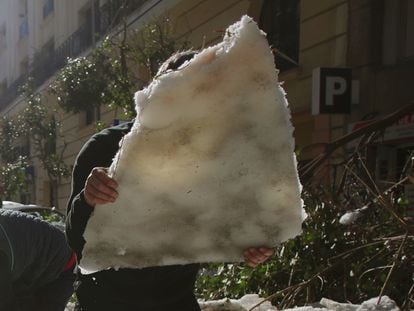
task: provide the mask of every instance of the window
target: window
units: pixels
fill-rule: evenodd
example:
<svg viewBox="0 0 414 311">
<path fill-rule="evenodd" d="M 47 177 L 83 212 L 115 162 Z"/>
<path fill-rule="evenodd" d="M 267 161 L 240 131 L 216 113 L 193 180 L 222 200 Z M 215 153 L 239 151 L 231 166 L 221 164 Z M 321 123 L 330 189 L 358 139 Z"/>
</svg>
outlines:
<svg viewBox="0 0 414 311">
<path fill-rule="evenodd" d="M 7 80 L 5 79 L 1 82 L 0 83 L 0 95 L 7 90 Z"/>
<path fill-rule="evenodd" d="M 85 110 L 85 125 L 87 126 L 92 124 L 95 122 L 100 120 L 100 111 L 99 107 L 95 107 L 90 109 L 89 108 L 86 112 Z"/>
<path fill-rule="evenodd" d="M 34 79 L 34 84 L 41 83 L 51 75 L 55 72 L 56 69 L 55 60 L 54 39 L 53 37 L 47 41 L 40 50 L 35 52 L 31 66 L 31 70 L 30 74 Z"/>
<path fill-rule="evenodd" d="M 19 28 L 19 39 L 21 39 L 27 36 L 29 32 L 28 21 L 28 20 L 27 16 L 26 16 L 22 18 L 21 21 Z"/>
<path fill-rule="evenodd" d="M 53 207 L 56 206 L 57 202 L 57 192 L 58 188 L 57 183 L 56 181 L 45 181 L 43 184 L 43 194 L 42 198 L 45 205 Z"/>
<path fill-rule="evenodd" d="M 29 157 L 31 154 L 31 148 L 30 141 L 31 140 L 27 139 L 22 142 L 16 147 L 19 155 Z"/>
<path fill-rule="evenodd" d="M 23 59 L 20 63 L 20 74 L 23 75 L 28 75 L 29 71 L 29 63 L 28 58 Z"/>
<path fill-rule="evenodd" d="M 414 14 L 414 2 L 410 0 L 401 0 L 397 1 L 384 1 L 383 40 L 383 47 L 382 60 L 384 65 L 392 65 L 403 62 L 410 59 L 414 59 L 414 21 L 412 17 Z"/>
<path fill-rule="evenodd" d="M 6 23 L 3 23 L 0 27 L 0 51 L 7 48 L 6 33 Z"/>
<path fill-rule="evenodd" d="M 20 20 L 19 31 L 19 38 L 21 39 L 27 36 L 29 32 L 28 17 L 28 11 L 27 0 L 20 0 L 19 3 L 19 16 Z"/>
<path fill-rule="evenodd" d="M 267 34 L 267 38 L 270 45 L 274 48 L 275 60 L 277 68 L 283 71 L 297 66 L 299 55 L 299 37 L 300 19 L 299 10 L 300 0 L 265 0 L 262 7 L 262 12 L 260 18 L 260 26 Z"/>
<path fill-rule="evenodd" d="M 25 189 L 21 189 L 20 196 L 20 202 L 24 203 L 25 204 L 29 204 L 33 202 L 34 200 L 34 194 L 36 193 L 35 188 L 36 190 L 35 184 L 36 180 L 35 179 L 35 167 L 31 165 L 25 169 L 25 174 L 27 183 L 27 187 Z"/>
<path fill-rule="evenodd" d="M 52 37 L 44 44 L 40 50 L 35 53 L 34 60 L 35 66 L 39 66 L 41 63 L 43 67 L 44 66 L 50 64 L 54 57 L 54 50 L 55 52 L 54 46 L 55 48 L 54 38 Z"/>
<path fill-rule="evenodd" d="M 54 10 L 54 0 L 45 0 L 43 6 L 43 19 L 44 19 L 51 14 Z"/>
<path fill-rule="evenodd" d="M 79 17 L 81 33 L 81 46 L 83 47 L 87 47 L 91 45 L 93 43 L 94 21 L 95 16 L 94 7 L 89 3 L 84 8 L 83 7 L 79 13 Z"/>
<path fill-rule="evenodd" d="M 19 0 L 19 17 L 26 17 L 28 14 L 28 5 L 27 0 Z"/>
<path fill-rule="evenodd" d="M 54 39 L 53 37 L 49 39 L 42 48 L 42 53 L 43 53 L 45 58 L 50 60 L 53 56 L 55 48 L 55 44 Z"/>
<path fill-rule="evenodd" d="M 414 13 L 414 3 L 413 1 L 409 1 L 407 0 L 407 8 L 405 14 L 405 20 L 406 28 L 404 41 L 405 57 L 414 57 L 414 17 L 413 19 Z"/>
<path fill-rule="evenodd" d="M 45 143 L 45 150 L 48 154 L 53 155 L 51 154 L 56 154 L 57 149 L 56 132 L 56 122 L 55 117 L 52 117 L 49 124 L 50 124 L 50 130 L 49 135 Z"/>
</svg>

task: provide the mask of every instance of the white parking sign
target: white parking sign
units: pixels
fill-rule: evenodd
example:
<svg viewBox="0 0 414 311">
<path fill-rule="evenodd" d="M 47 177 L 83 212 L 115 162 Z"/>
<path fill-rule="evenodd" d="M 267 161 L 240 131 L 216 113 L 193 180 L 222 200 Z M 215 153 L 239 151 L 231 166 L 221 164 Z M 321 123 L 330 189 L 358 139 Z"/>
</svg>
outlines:
<svg viewBox="0 0 414 311">
<path fill-rule="evenodd" d="M 346 114 L 350 113 L 352 86 L 352 74 L 350 68 L 324 68 L 318 67 L 313 70 L 312 114 L 314 115 L 321 114 Z"/>
</svg>

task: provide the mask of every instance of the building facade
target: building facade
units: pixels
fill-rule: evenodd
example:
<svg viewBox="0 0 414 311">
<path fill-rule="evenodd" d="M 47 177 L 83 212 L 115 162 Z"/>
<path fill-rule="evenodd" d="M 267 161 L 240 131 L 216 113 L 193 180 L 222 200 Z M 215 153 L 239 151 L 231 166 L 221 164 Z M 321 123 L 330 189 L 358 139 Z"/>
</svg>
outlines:
<svg viewBox="0 0 414 311">
<path fill-rule="evenodd" d="M 414 3 L 409 0 L 198 0 L 131 0 L 133 6 L 127 20 L 128 27 L 139 30 L 143 25 L 160 16 L 167 16 L 173 21 L 178 37 L 185 37 L 194 48 L 211 45 L 220 41 L 224 29 L 245 14 L 251 15 L 268 35 L 268 40 L 274 48 L 276 64 L 280 71 L 279 78 L 286 91 L 292 113 L 297 148 L 301 149 L 314 143 L 327 142 L 346 134 L 359 122 L 383 116 L 414 100 Z M 67 57 L 75 57 L 88 54 L 93 47 L 99 44 L 105 35 L 116 33 L 116 14 L 123 1 L 59 0 L 0 0 L 0 114 L 12 115 L 18 112 L 25 104 L 18 95 L 17 87 L 29 76 L 34 76 L 39 90 L 45 89 L 57 71 L 64 66 Z M 313 85 L 314 70 L 319 67 L 328 68 L 348 68 L 353 80 L 352 94 L 347 113 L 312 113 L 312 99 L 315 92 Z M 95 126 L 88 121 L 91 117 L 84 113 L 70 114 L 62 113 L 62 134 L 65 139 L 64 159 L 67 164 L 71 165 L 84 142 L 95 132 Z M 389 140 L 375 147 L 382 155 L 378 157 L 377 171 L 389 179 L 393 173 L 392 167 L 398 166 L 402 152 L 414 146 L 414 122 L 407 116 L 405 126 L 409 129 L 413 128 L 413 135 L 408 129 L 405 136 Z M 31 174 L 33 180 L 29 202 L 47 205 L 57 205 L 63 209 L 70 192 L 70 178 L 64 179 L 58 186 L 57 197 L 51 196 L 51 187 L 40 164 L 35 161 Z M 103 109 L 98 117 L 107 124 L 118 118 L 117 112 Z M 300 153 L 300 160 L 311 158 L 317 150 L 304 148 L 308 151 Z M 63 142 L 58 141 L 57 148 L 63 148 Z M 50 96 L 49 101 L 57 100 Z"/>
</svg>

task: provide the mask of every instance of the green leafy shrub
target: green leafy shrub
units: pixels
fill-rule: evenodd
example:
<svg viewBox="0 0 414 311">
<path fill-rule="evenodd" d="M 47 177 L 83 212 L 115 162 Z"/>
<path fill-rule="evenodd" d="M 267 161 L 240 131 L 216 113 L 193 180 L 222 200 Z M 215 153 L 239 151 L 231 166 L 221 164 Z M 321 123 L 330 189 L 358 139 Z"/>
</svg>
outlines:
<svg viewBox="0 0 414 311">
<path fill-rule="evenodd" d="M 337 301 L 358 303 L 370 297 L 387 295 L 396 301 L 403 310 L 411 310 L 414 304 L 414 215 L 410 213 L 408 201 L 403 194 L 404 185 L 413 183 L 414 151 L 407 150 L 405 157 L 406 163 L 396 170 L 393 178 L 385 181 L 377 177 L 373 168 L 372 147 L 377 146 L 385 129 L 396 122 L 414 109 L 414 104 L 408 104 L 391 114 L 373 122 L 366 126 L 326 144 L 314 144 L 318 155 L 299 166 L 299 172 L 304 188 L 302 195 L 308 216 L 303 225 L 303 234 L 278 246 L 273 258 L 258 268 L 252 269 L 242 265 L 214 264 L 205 266 L 196 285 L 198 296 L 205 299 L 228 297 L 236 298 L 248 293 L 258 293 L 282 308 L 318 302 L 323 296 Z M 351 150 L 348 144 L 358 138 L 358 142 Z"/>
<path fill-rule="evenodd" d="M 0 164 L 0 199 L 10 200 L 15 197 L 23 190 L 27 187 L 25 170 L 28 166 L 28 160 L 26 156 L 21 155 L 21 148 L 16 142 L 23 140 L 23 134 L 21 130 L 21 124 L 19 118 L 13 119 L 3 116 L 0 121 Z"/>
<path fill-rule="evenodd" d="M 128 30 L 125 24 L 122 33 L 115 37 L 108 37 L 87 57 L 81 57 L 74 59 L 69 59 L 67 64 L 58 74 L 50 86 L 50 92 L 56 96 L 59 104 L 65 111 L 75 113 L 104 105 L 112 109 L 121 108 L 126 117 L 132 117 L 136 114 L 133 98 L 134 93 L 148 83 L 154 76 L 158 66 L 176 51 L 187 47 L 187 41 L 176 39 L 171 23 L 167 18 L 151 22 L 138 31 Z"/>
<path fill-rule="evenodd" d="M 108 79 L 112 74 L 112 69 L 109 60 L 100 52 L 94 52 L 90 58 L 82 57 L 72 59 L 68 59 L 67 65 L 62 69 L 55 80 L 51 83 L 50 88 L 51 92 L 56 95 L 58 103 L 65 111 L 75 113 L 87 110 L 93 107 L 98 107 L 107 100 L 110 88 L 110 83 L 108 86 Z"/>
<path fill-rule="evenodd" d="M 282 307 L 287 307 L 320 301 L 321 297 L 325 297 L 344 302 L 349 301 L 356 303 L 385 293 L 402 305 L 407 300 L 407 296 L 413 283 L 414 269 L 412 258 L 414 247 L 414 239 L 402 227 L 397 218 L 391 216 L 389 212 L 370 192 L 366 187 L 350 177 L 346 189 L 338 197 L 322 186 L 308 187 L 303 194 L 306 209 L 308 216 L 303 225 L 303 234 L 281 245 L 276 249 L 274 257 L 266 263 L 254 269 L 241 264 L 212 264 L 204 266 L 197 282 L 197 295 L 204 299 L 214 299 L 227 297 L 238 298 L 248 293 L 257 293 L 264 297 L 272 296 L 272 302 Z M 338 222 L 349 206 L 349 202 L 359 205 L 350 207 L 354 209 L 369 205 L 354 223 L 347 225 Z M 403 217 L 407 217 L 405 208 L 394 203 L 393 208 Z M 393 272 L 389 279 L 389 273 L 394 265 Z"/>
</svg>

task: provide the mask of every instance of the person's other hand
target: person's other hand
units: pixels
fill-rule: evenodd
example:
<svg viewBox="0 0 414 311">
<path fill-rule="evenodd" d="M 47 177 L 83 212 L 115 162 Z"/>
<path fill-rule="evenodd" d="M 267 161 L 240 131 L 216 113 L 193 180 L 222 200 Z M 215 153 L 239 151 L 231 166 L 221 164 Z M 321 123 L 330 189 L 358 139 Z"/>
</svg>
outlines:
<svg viewBox="0 0 414 311">
<path fill-rule="evenodd" d="M 247 249 L 243 252 L 243 253 L 246 264 L 251 267 L 255 267 L 260 264 L 266 261 L 274 254 L 274 250 L 270 248 L 263 247 L 257 248 L 252 247 Z"/>
<path fill-rule="evenodd" d="M 93 168 L 85 183 L 84 196 L 87 204 L 93 207 L 98 204 L 114 203 L 118 196 L 116 189 L 118 185 L 116 181 L 107 175 L 107 168 L 99 167 Z"/>
</svg>

